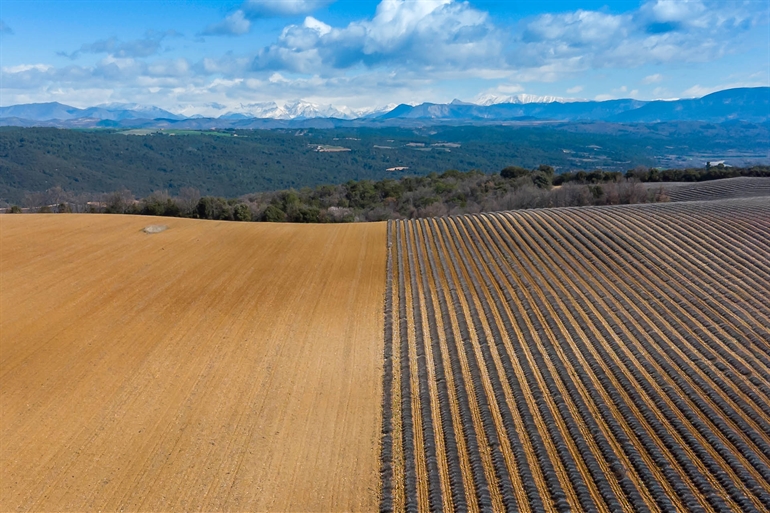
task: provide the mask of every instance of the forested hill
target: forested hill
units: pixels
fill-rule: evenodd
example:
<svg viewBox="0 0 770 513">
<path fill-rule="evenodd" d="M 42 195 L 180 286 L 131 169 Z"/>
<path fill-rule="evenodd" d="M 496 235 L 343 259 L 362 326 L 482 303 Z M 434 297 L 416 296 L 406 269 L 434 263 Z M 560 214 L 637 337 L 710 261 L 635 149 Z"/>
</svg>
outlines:
<svg viewBox="0 0 770 513">
<path fill-rule="evenodd" d="M 441 127 L 372 129 L 200 131 L 89 131 L 46 128 L 0 128 L 0 200 L 18 204 L 28 192 L 43 191 L 57 186 L 74 193 L 103 193 L 125 188 L 140 197 L 161 189 L 175 195 L 182 187 L 194 187 L 204 194 L 232 197 L 254 192 L 341 183 L 350 180 L 396 178 L 407 175 L 416 176 L 453 169 L 494 173 L 511 164 L 532 168 L 546 162 L 558 171 L 602 169 L 624 171 L 639 165 L 672 165 L 671 156 L 702 166 L 706 160 L 724 160 L 724 155 L 754 158 L 758 148 L 767 148 L 770 130 L 767 124 L 696 125 L 666 124 L 639 126 L 589 124 L 552 126 Z"/>
</svg>

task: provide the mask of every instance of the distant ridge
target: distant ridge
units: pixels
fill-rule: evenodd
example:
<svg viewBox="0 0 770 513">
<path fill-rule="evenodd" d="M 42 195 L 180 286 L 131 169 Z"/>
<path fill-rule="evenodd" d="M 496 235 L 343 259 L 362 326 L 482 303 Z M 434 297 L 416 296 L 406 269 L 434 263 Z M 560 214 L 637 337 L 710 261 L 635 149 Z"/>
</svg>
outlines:
<svg viewBox="0 0 770 513">
<path fill-rule="evenodd" d="M 454 100 L 449 104 L 425 103 L 417 105 L 402 104 L 378 110 L 355 110 L 311 103 L 299 100 L 280 106 L 273 102 L 245 104 L 235 111 L 230 111 L 218 117 L 184 116 L 155 107 L 132 104 L 108 104 L 81 109 L 56 102 L 14 105 L 0 108 L 0 126 L 51 126 L 67 128 L 103 127 L 126 128 L 277 128 L 295 126 L 332 127 L 337 126 L 408 126 L 417 122 L 422 124 L 443 123 L 482 123 L 516 121 L 536 121 L 638 123 L 681 121 L 726 122 L 731 121 L 770 122 L 770 87 L 728 89 L 694 99 L 644 101 L 629 99 L 598 101 L 582 101 L 527 95 L 500 97 L 487 95 L 477 98 L 477 103 Z"/>
<path fill-rule="evenodd" d="M 177 115 L 157 107 L 132 104 L 108 104 L 81 109 L 55 102 L 39 103 L 15 105 L 7 107 L 0 107 L 0 118 L 16 118 L 34 121 L 47 121 L 51 120 L 64 121 L 83 119 L 105 120 L 120 121 L 128 119 L 167 119 L 178 120 L 185 119 L 185 116 Z"/>
</svg>

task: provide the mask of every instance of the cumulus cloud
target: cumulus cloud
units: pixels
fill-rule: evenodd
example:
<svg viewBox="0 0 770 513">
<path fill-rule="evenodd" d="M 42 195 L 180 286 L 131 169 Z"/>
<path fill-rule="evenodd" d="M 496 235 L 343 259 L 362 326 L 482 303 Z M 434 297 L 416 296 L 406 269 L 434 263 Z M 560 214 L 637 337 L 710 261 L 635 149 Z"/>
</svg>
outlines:
<svg viewBox="0 0 770 513">
<path fill-rule="evenodd" d="M 10 35 L 14 34 L 14 31 L 2 20 L 0 20 L 0 34 Z"/>
<path fill-rule="evenodd" d="M 739 48 L 738 39 L 753 25 L 752 14 L 756 14 L 757 5 L 749 2 L 728 4 L 698 0 L 649 0 L 636 11 L 619 14 L 583 10 L 556 14 L 545 14 L 523 20 L 519 26 L 517 41 L 510 49 L 509 60 L 512 66 L 527 69 L 534 78 L 545 80 L 546 75 L 533 73 L 538 68 L 545 69 L 549 66 L 561 71 L 560 76 L 592 69 L 611 68 L 632 68 L 648 64 L 657 64 L 711 61 Z"/>
<path fill-rule="evenodd" d="M 183 104 L 187 112 L 216 113 L 216 107 L 303 98 L 323 104 L 347 105 L 355 108 L 408 101 L 440 101 L 485 90 L 499 94 L 513 94 L 532 82 L 552 82 L 568 79 L 561 87 L 571 94 L 580 93 L 588 70 L 623 70 L 653 66 L 660 72 L 643 78 L 641 70 L 623 83 L 661 86 L 666 69 L 687 62 L 707 62 L 743 48 L 742 43 L 757 34 L 756 24 L 766 22 L 756 3 L 713 3 L 709 0 L 684 1 L 649 0 L 638 9 L 620 14 L 585 10 L 545 14 L 524 19 L 510 27 L 501 27 L 485 12 L 462 0 L 382 0 L 371 17 L 338 26 L 321 16 L 306 15 L 329 2 L 245 2 L 220 23 L 206 28 L 206 34 L 243 34 L 256 26 L 258 16 L 303 14 L 303 21 L 290 21 L 272 43 L 263 47 L 217 55 L 203 54 L 191 59 L 164 59 L 164 40 L 173 33 L 150 33 L 134 42 L 111 38 L 83 45 L 68 57 L 76 58 L 84 53 L 97 54 L 100 60 L 90 66 L 33 64 L 3 68 L 4 96 L 9 101 L 24 99 L 45 100 L 60 91 L 113 91 L 123 100 L 155 104 L 170 109 Z M 610 91 L 599 98 L 636 96 L 638 92 L 630 87 Z M 669 91 L 658 87 L 652 93 L 660 97 L 671 97 Z M 692 96 L 706 88 L 686 92 Z"/>
<path fill-rule="evenodd" d="M 645 30 L 649 33 L 662 33 L 679 30 L 688 25 L 705 25 L 702 18 L 707 9 L 701 0 L 653 0 L 643 4 L 638 13 L 638 18 L 644 25 Z"/>
<path fill-rule="evenodd" d="M 516 73 L 516 80 L 551 82 L 592 69 L 615 68 L 633 68 L 648 64 L 658 64 L 711 61 L 737 49 L 736 41 L 750 24 L 752 4 L 712 4 L 699 0 L 650 0 L 634 11 L 620 14 L 585 10 L 554 14 L 549 13 L 525 19 L 512 31 L 503 30 L 495 25 L 488 15 L 465 2 L 450 0 L 427 0 L 416 2 L 401 0 L 382 0 L 372 18 L 354 22 L 342 27 L 331 26 L 311 16 L 306 17 L 303 23 L 287 25 L 274 43 L 260 50 L 253 61 L 252 71 L 285 71 L 294 73 L 332 75 L 352 69 L 384 67 L 421 72 L 437 76 L 454 69 L 473 74 L 477 78 L 504 78 Z M 661 24 L 676 24 L 665 31 Z"/>
<path fill-rule="evenodd" d="M 627 35 L 629 16 L 625 15 L 614 15 L 593 11 L 579 10 L 571 13 L 553 14 L 545 14 L 537 17 L 525 24 L 521 38 L 524 43 L 551 42 L 564 43 L 574 47 L 583 47 L 599 43 L 605 43 L 615 38 Z"/>
<path fill-rule="evenodd" d="M 221 21 L 210 25 L 199 34 L 216 36 L 221 35 L 236 36 L 248 33 L 252 26 L 252 20 L 261 18 L 282 17 L 291 17 L 309 14 L 322 7 L 331 4 L 335 0 L 246 0 L 239 9 L 227 16 Z"/>
<path fill-rule="evenodd" d="M 274 44 L 261 50 L 254 60 L 253 70 L 273 70 L 282 69 L 302 73 L 349 69 L 361 65 L 371 68 L 376 66 L 415 67 L 427 67 L 433 69 L 457 68 L 472 69 L 485 66 L 500 66 L 499 58 L 502 50 L 501 40 L 487 14 L 471 7 L 468 3 L 449 0 L 426 0 L 419 2 L 400 0 L 383 0 L 378 6 L 373 19 L 354 22 L 343 28 L 334 28 L 312 17 L 307 17 L 301 25 L 288 25 Z"/>
<path fill-rule="evenodd" d="M 243 10 L 237 10 L 220 22 L 208 26 L 201 34 L 204 35 L 241 35 L 249 32 L 251 25 L 251 21 L 247 19 Z"/>
</svg>

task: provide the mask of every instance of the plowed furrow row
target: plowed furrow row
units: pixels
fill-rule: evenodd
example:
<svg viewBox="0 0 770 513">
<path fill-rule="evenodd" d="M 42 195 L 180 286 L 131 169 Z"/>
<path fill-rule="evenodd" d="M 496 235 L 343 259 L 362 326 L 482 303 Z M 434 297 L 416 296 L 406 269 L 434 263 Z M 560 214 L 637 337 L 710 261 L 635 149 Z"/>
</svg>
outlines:
<svg viewBox="0 0 770 513">
<path fill-rule="evenodd" d="M 642 510 L 645 506 L 643 502 L 637 501 L 631 483 L 624 477 L 630 466 L 635 469 L 657 504 L 665 511 L 673 509 L 672 501 L 664 489 L 666 483 L 658 484 L 661 480 L 657 466 L 668 467 L 659 450 L 653 449 L 653 455 L 658 459 L 650 459 L 645 452 L 638 451 L 630 436 L 636 436 L 643 447 L 657 447 L 640 427 L 623 400 L 621 390 L 598 363 L 594 353 L 587 350 L 586 341 L 597 337 L 597 330 L 586 322 L 586 312 L 575 309 L 573 301 L 564 301 L 565 289 L 562 289 L 553 296 L 546 292 L 547 299 L 559 309 L 559 313 L 567 323 L 565 327 L 575 344 L 575 350 L 568 344 L 564 344 L 561 348 L 573 366 L 579 362 L 583 363 L 583 368 L 575 372 L 595 402 L 609 397 L 607 402 L 601 401 L 594 405 L 612 433 L 614 445 L 622 450 L 615 450 L 618 457 L 625 452 L 629 465 L 625 466 L 619 461 L 613 461 L 608 449 L 602 448 L 605 459 L 610 464 L 610 469 L 620 480 L 625 492 L 632 501 L 633 507 Z M 501 255 L 506 254 L 505 242 L 500 238 L 494 218 L 485 223 L 490 238 L 495 244 Z M 514 282 L 505 268 L 500 268 L 510 283 Z M 605 390 L 596 387 L 593 380 L 597 380 Z M 586 365 L 590 368 L 591 372 L 583 372 Z M 563 314 L 566 307 L 572 315 Z M 526 251 L 519 253 L 525 255 Z"/>
<path fill-rule="evenodd" d="M 451 503 L 457 511 L 467 509 L 462 467 L 455 430 L 455 423 L 451 409 L 450 392 L 442 356 L 442 347 L 428 273 L 421 272 L 422 292 L 427 295 L 425 303 L 427 322 L 429 330 L 436 389 L 443 440 L 448 480 L 448 491 L 451 495 Z M 426 269 L 426 263 L 422 243 L 417 224 L 412 223 L 412 232 L 415 239 L 416 253 L 420 269 Z"/>
<path fill-rule="evenodd" d="M 451 314 L 444 283 L 441 278 L 435 254 L 441 251 L 441 247 L 431 245 L 424 239 L 426 251 L 433 281 L 438 298 L 442 321 L 445 331 L 445 337 L 452 378 L 455 385 L 455 394 L 459 411 L 464 442 L 467 452 L 467 459 L 471 468 L 472 483 L 466 482 L 465 487 L 475 492 L 469 499 L 469 509 L 486 510 L 491 506 L 491 498 L 489 494 L 489 487 L 481 455 L 479 444 L 478 430 L 472 410 L 471 397 L 475 395 L 476 389 L 469 389 L 460 356 L 462 348 L 455 335 L 455 329 L 456 321 Z M 462 511 L 462 503 L 454 503 L 455 511 Z"/>
<path fill-rule="evenodd" d="M 557 390 L 553 388 L 549 391 L 554 392 L 564 400 L 557 403 L 562 414 L 569 427 L 569 431 L 584 463 L 602 499 L 611 510 L 616 511 L 623 507 L 619 501 L 618 484 L 610 476 L 607 461 L 613 461 L 618 457 L 611 448 L 584 400 L 587 396 L 584 390 L 579 390 L 572 379 L 572 375 L 558 348 L 548 343 L 553 337 L 542 337 L 540 340 L 544 358 L 551 361 L 554 379 L 550 383 L 560 385 Z M 482 243 L 471 228 L 467 217 L 457 220 L 464 224 L 467 231 L 459 233 L 467 245 L 472 238 L 475 248 L 483 250 L 486 240 Z M 479 274 L 483 279 L 495 305 L 501 305 L 500 296 L 486 273 L 482 270 Z M 560 338 L 565 336 L 566 329 L 549 317 L 547 324 L 550 334 Z M 643 507 L 639 494 L 631 482 L 627 481 L 623 483 L 627 492 Z M 489 271 L 493 275 L 498 286 L 506 286 L 494 268 L 489 267 Z M 540 297 L 535 296 L 536 307 L 545 312 L 547 307 Z M 583 424 L 582 431 L 570 412 L 578 411 Z M 478 256 L 474 253 L 470 253 L 478 270 L 483 268 Z M 490 253 L 482 252 L 482 256 L 490 257 Z M 498 330 L 496 336 L 501 336 Z M 488 257 L 487 262 L 493 260 Z M 527 289 L 532 290 L 528 284 Z"/>
<path fill-rule="evenodd" d="M 389 231 L 388 282 L 386 286 L 381 475 L 383 511 L 668 512 L 770 511 L 770 302 L 770 198 L 643 205 L 553 209 L 392 222 Z"/>
<path fill-rule="evenodd" d="M 430 385 L 428 381 L 428 365 L 426 359 L 426 351 L 424 338 L 422 314 L 422 303 L 415 270 L 416 263 L 416 253 L 413 248 L 412 237 L 410 225 L 405 225 L 406 231 L 406 251 L 409 258 L 409 270 L 411 295 L 410 300 L 413 308 L 412 321 L 417 368 L 418 391 L 420 399 L 420 412 L 423 444 L 427 471 L 428 500 L 431 510 L 443 510 L 443 501 L 438 458 L 436 452 L 436 439 L 434 431 L 434 425 L 433 412 L 431 408 L 431 400 Z M 446 401 L 446 396 L 437 398 Z"/>
<path fill-rule="evenodd" d="M 717 304 L 713 311 L 707 306 L 701 304 L 692 296 L 683 295 L 676 289 L 671 287 L 664 281 L 658 281 L 658 287 L 665 291 L 666 295 L 659 295 L 654 287 L 645 288 L 651 294 L 642 294 L 642 298 L 646 300 L 658 313 L 664 317 L 670 312 L 678 312 L 677 316 L 672 316 L 670 322 L 678 326 L 678 330 L 683 338 L 675 347 L 682 347 L 685 341 L 701 346 L 708 353 L 708 349 L 700 343 L 703 338 L 713 346 L 718 348 L 722 345 L 717 341 L 724 340 L 735 354 L 746 356 L 743 349 L 739 347 L 740 343 L 749 345 L 752 333 L 740 332 L 734 327 L 729 326 L 725 320 L 727 316 Z M 751 355 L 746 359 L 737 359 L 733 356 L 726 356 L 727 363 L 743 374 L 749 374 L 746 363 L 751 367 L 758 365 L 757 371 L 762 374 L 766 374 L 768 367 L 758 364 Z M 665 264 L 659 262 L 660 267 L 656 268 L 660 273 L 662 268 Z M 697 363 L 702 356 L 691 360 Z M 692 333 L 698 333 L 701 337 L 695 337 Z M 622 260 L 615 265 L 624 265 Z M 763 361 L 761 352 L 758 357 Z"/>
<path fill-rule="evenodd" d="M 671 379 L 669 385 L 660 389 L 652 379 L 653 387 L 660 390 L 658 397 L 663 397 L 672 407 L 662 410 L 675 416 L 668 419 L 677 429 L 693 451 L 698 454 L 703 465 L 715 472 L 714 456 L 718 453 L 729 462 L 729 468 L 740 474 L 746 473 L 746 464 L 724 448 L 724 444 L 734 443 L 740 445 L 740 440 L 730 428 L 718 417 L 708 415 L 709 407 L 706 400 L 688 386 L 689 380 L 686 373 L 674 370 L 665 357 L 655 350 L 655 344 L 663 346 L 667 345 L 652 320 L 656 316 L 640 301 L 628 301 L 635 293 L 619 280 L 609 285 L 609 289 L 617 303 L 623 306 L 621 313 L 627 310 L 634 313 L 628 320 L 634 325 L 629 327 L 633 335 L 628 346 L 644 373 L 653 377 L 668 375 Z M 739 453 L 744 455 L 760 467 L 759 472 L 765 474 L 761 460 L 756 458 L 759 453 L 742 446 L 743 450 Z M 758 488 L 748 473 L 744 481 L 762 496 L 763 503 L 768 497 Z M 586 247 L 588 238 L 598 244 L 592 233 L 578 234 L 578 238 L 584 240 L 578 247 Z M 695 428 L 694 432 L 682 431 L 681 421 L 687 421 Z M 713 429 L 708 420 L 702 421 L 700 416 L 695 413 L 700 408 L 703 412 L 702 418 L 711 420 L 719 425 L 719 429 Z M 732 496 L 739 498 L 741 494 L 728 482 L 724 485 L 733 490 Z M 596 281 L 605 281 L 604 274 L 597 274 Z M 611 269 L 605 268 L 602 272 L 611 275 Z M 710 396 L 713 391 L 709 388 L 706 397 Z M 678 391 L 671 385 L 678 386 Z"/>
<path fill-rule="evenodd" d="M 393 236 L 393 223 L 388 221 L 387 232 L 387 242 L 386 283 L 384 309 L 383 389 L 382 410 L 381 445 L 381 455 L 380 478 L 381 482 L 380 511 L 389 512 L 394 511 L 393 482 L 394 477 L 393 444 L 393 333 L 393 271 L 392 258 L 393 250 L 391 241 Z"/>
<path fill-rule="evenodd" d="M 737 177 L 739 178 L 724 179 L 706 182 L 668 186 L 664 186 L 671 200 L 678 202 L 711 200 L 729 198 L 744 198 L 770 195 L 770 179 L 763 177 Z"/>
<path fill-rule="evenodd" d="M 638 406 L 642 402 L 646 402 L 658 418 L 651 420 L 648 415 L 644 415 L 668 450 L 675 458 L 695 487 L 698 492 L 704 496 L 712 496 L 716 511 L 722 509 L 724 505 L 711 487 L 717 484 L 710 479 L 703 463 L 697 457 L 698 452 L 705 452 L 704 446 L 684 427 L 682 415 L 659 385 L 659 376 L 649 372 L 649 364 L 646 368 L 639 360 L 640 353 L 631 345 L 634 338 L 644 338 L 643 331 L 637 326 L 640 319 L 628 317 L 613 324 L 613 330 L 618 338 L 619 345 L 609 345 L 610 352 L 603 355 L 603 360 L 612 359 L 627 375 L 616 378 L 630 380 L 634 389 L 629 391 L 634 397 L 633 402 Z M 595 278 L 584 275 L 583 280 L 589 283 L 593 302 L 599 308 L 601 313 L 595 322 L 601 324 L 605 318 L 613 322 L 615 313 L 605 310 L 601 312 L 602 298 L 612 291 L 612 286 L 605 282 L 600 283 L 604 288 L 597 288 L 595 281 L 601 280 L 601 276 Z M 618 326 L 624 326 L 628 323 L 632 325 L 627 329 L 618 331 Z M 514 220 L 520 234 L 523 227 Z M 596 348 L 601 351 L 605 348 L 600 345 Z M 637 394 L 635 390 L 641 390 L 643 394 Z M 635 337 L 629 337 L 631 332 Z"/>
<path fill-rule="evenodd" d="M 768 367 L 755 360 L 754 355 L 747 353 L 745 348 L 733 341 L 740 341 L 743 345 L 762 346 L 762 342 L 748 330 L 746 324 L 731 325 L 726 319 L 727 315 L 718 303 L 711 302 L 713 310 L 697 301 L 694 295 L 676 298 L 677 290 L 669 287 L 670 295 L 659 300 L 664 304 L 658 310 L 673 311 L 683 307 L 682 314 L 675 317 L 683 320 L 685 324 L 692 332 L 684 331 L 682 335 L 687 344 L 683 343 L 677 345 L 700 370 L 709 375 L 719 387 L 728 393 L 720 376 L 709 365 L 702 363 L 702 357 L 712 362 L 718 359 L 713 350 L 718 353 L 723 363 L 717 364 L 719 371 L 728 377 L 739 390 L 741 394 L 745 394 L 759 408 L 764 407 L 766 399 L 758 398 L 753 388 L 745 382 L 744 375 L 752 374 L 750 367 L 757 371 L 754 381 L 759 381 L 759 390 L 766 395 L 770 389 L 758 376 L 767 375 Z M 744 405 L 740 399 L 735 399 L 750 417 L 757 413 Z M 757 422 L 763 424 L 762 430 L 769 435 L 768 425 L 757 418 Z M 720 341 L 724 341 L 730 345 L 729 352 Z M 766 362 L 761 351 L 758 356 L 761 362 Z M 719 296 L 712 291 L 708 298 Z M 697 353 L 688 351 L 688 347 L 693 347 Z M 694 336 L 691 332 L 700 333 L 699 337 Z M 648 244 L 646 249 L 651 250 Z M 705 313 L 709 318 L 704 318 Z"/>
<path fill-rule="evenodd" d="M 418 511 L 417 472 L 417 457 L 415 453 L 415 445 L 414 424 L 412 404 L 413 400 L 412 389 L 412 376 L 407 317 L 407 307 L 405 277 L 404 252 L 402 248 L 402 230 L 400 225 L 396 231 L 397 261 L 398 265 L 399 315 L 400 365 L 400 405 L 402 448 L 403 454 L 404 510 L 408 512 Z"/>
<path fill-rule="evenodd" d="M 620 246 L 633 248 L 646 247 L 638 253 L 646 255 L 648 261 L 639 262 L 643 265 L 654 265 L 653 269 L 671 271 L 667 276 L 674 278 L 677 287 L 696 296 L 700 302 L 712 310 L 729 310 L 718 314 L 726 316 L 731 322 L 746 326 L 763 338 L 770 336 L 767 325 L 768 306 L 752 299 L 738 298 L 730 292 L 724 281 L 732 279 L 734 286 L 741 284 L 744 291 L 768 288 L 770 282 L 763 280 L 752 280 L 747 277 L 748 271 L 744 268 L 731 276 L 729 272 L 730 265 L 723 263 L 720 267 L 721 275 L 711 268 L 714 264 L 708 261 L 719 262 L 720 250 L 714 243 L 715 236 L 707 242 L 688 240 L 685 234 L 691 233 L 692 228 L 681 222 L 679 229 L 673 233 L 682 233 L 680 242 L 688 245 L 693 253 L 699 253 L 703 258 L 699 261 L 692 259 L 690 255 L 674 250 L 669 240 L 661 237 L 654 246 L 642 238 L 638 244 L 621 233 L 613 234 L 612 240 L 621 240 Z M 723 243 L 722 255 L 729 253 L 732 260 L 743 255 L 735 239 Z M 643 231 L 649 223 L 633 215 L 624 217 L 624 222 L 628 222 L 630 228 Z M 656 223 L 657 237 L 666 233 L 664 223 Z M 717 304 L 712 297 L 718 297 L 723 300 Z M 648 233 L 649 237 L 656 237 L 655 233 Z"/>
</svg>

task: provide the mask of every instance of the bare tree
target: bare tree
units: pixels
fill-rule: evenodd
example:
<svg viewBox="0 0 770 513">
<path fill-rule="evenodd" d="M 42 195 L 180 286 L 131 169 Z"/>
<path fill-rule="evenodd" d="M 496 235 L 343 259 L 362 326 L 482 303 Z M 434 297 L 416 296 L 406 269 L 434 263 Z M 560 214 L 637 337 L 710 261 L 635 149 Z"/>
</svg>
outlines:
<svg viewBox="0 0 770 513">
<path fill-rule="evenodd" d="M 191 216 L 201 198 L 200 190 L 190 187 L 182 187 L 180 190 L 176 200 L 182 215 L 186 217 Z"/>
<path fill-rule="evenodd" d="M 112 213 L 127 213 L 131 207 L 132 208 L 136 200 L 130 190 L 123 188 L 123 189 L 107 194 L 105 201 L 105 207 L 107 212 Z"/>
</svg>

